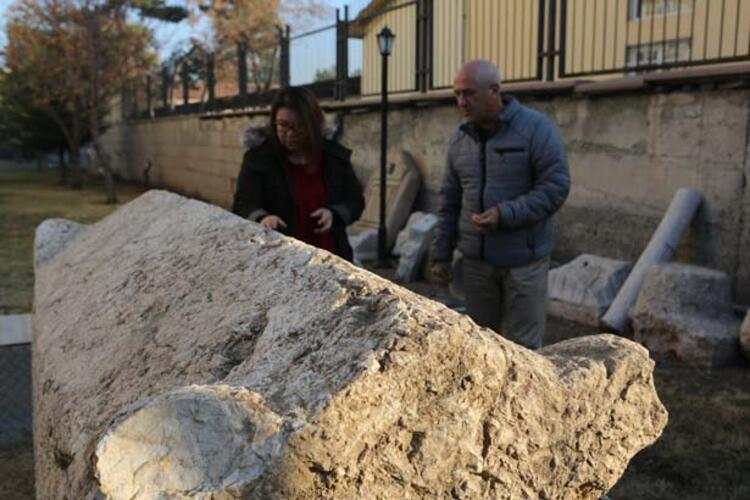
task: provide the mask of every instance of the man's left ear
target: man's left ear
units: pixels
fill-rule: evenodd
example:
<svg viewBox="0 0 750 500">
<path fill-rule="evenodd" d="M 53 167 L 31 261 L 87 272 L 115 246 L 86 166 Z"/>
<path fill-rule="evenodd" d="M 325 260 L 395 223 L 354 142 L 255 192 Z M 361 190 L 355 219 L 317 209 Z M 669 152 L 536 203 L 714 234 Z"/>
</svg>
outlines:
<svg viewBox="0 0 750 500">
<path fill-rule="evenodd" d="M 500 85 L 496 84 L 491 84 L 490 87 L 490 89 L 492 93 L 494 96 L 498 96 L 500 91 Z"/>
</svg>

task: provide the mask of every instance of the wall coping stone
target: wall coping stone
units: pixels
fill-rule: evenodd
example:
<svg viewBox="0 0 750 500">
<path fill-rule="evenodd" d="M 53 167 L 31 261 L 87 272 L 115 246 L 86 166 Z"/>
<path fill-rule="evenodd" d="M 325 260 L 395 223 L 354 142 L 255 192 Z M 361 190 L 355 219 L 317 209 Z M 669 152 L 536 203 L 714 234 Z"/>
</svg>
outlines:
<svg viewBox="0 0 750 500">
<path fill-rule="evenodd" d="M 578 80 L 567 80 L 551 82 L 531 82 L 511 83 L 502 85 L 503 92 L 520 96 L 549 97 L 560 95 L 598 95 L 649 90 L 664 90 L 665 86 L 681 86 L 685 84 L 731 82 L 742 87 L 750 86 L 750 62 L 735 63 L 673 70 L 602 81 Z M 455 100 L 451 88 L 421 92 L 412 92 L 389 95 L 389 106 L 393 109 L 440 105 Z M 324 112 L 367 112 L 380 109 L 381 96 L 368 96 L 359 98 L 351 98 L 346 101 L 336 101 L 332 100 L 320 101 Z M 271 107 L 265 106 L 238 110 L 204 113 L 198 117 L 202 120 L 209 120 L 267 115 Z"/>
</svg>

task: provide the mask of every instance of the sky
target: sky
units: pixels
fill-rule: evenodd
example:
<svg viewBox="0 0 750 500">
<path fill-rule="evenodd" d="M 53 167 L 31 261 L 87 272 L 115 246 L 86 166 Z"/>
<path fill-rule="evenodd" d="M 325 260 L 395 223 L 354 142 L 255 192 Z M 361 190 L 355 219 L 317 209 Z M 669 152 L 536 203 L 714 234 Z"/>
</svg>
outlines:
<svg viewBox="0 0 750 500">
<path fill-rule="evenodd" d="M 0 0 L 0 46 L 4 47 L 6 43 L 5 28 L 5 23 L 7 14 L 7 10 L 9 6 L 14 2 L 10 0 Z"/>
<path fill-rule="evenodd" d="M 335 65 L 335 30 L 331 29 L 318 34 L 292 40 L 291 49 L 291 84 L 302 84 L 311 82 L 318 70 L 328 70 Z M 157 49 L 162 61 L 179 48 L 189 46 L 190 37 L 207 40 L 210 36 L 210 25 L 206 19 L 194 26 L 186 21 L 177 24 L 148 20 L 143 21 L 154 30 Z M 369 2 L 368 0 L 322 0 L 331 9 L 319 19 L 295 31 L 293 26 L 292 37 L 302 29 L 306 32 L 324 26 L 332 25 L 335 20 L 335 9 L 350 5 L 350 17 Z M 353 39 L 350 43 L 350 56 L 349 60 L 350 74 L 361 68 L 361 42 Z M 0 0 L 0 46 L 4 47 L 6 43 L 5 28 L 8 7 L 16 0 Z M 179 1 L 173 0 L 169 4 L 179 4 Z"/>
</svg>

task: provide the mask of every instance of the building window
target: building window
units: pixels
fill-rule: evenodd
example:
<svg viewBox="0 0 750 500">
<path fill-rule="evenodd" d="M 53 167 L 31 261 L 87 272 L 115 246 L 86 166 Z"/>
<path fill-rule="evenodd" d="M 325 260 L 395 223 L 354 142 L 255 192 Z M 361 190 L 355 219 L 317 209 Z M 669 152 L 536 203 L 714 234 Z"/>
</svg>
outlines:
<svg viewBox="0 0 750 500">
<path fill-rule="evenodd" d="M 628 20 L 635 20 L 654 16 L 669 15 L 677 15 L 692 12 L 693 0 L 628 0 Z"/>
<path fill-rule="evenodd" d="M 647 43 L 636 45 L 628 46 L 626 50 L 626 67 L 633 69 L 646 66 L 663 65 L 667 65 L 675 63 L 688 61 L 690 57 L 691 45 L 691 39 L 687 38 L 686 39 L 661 41 L 654 41 L 652 45 Z"/>
</svg>

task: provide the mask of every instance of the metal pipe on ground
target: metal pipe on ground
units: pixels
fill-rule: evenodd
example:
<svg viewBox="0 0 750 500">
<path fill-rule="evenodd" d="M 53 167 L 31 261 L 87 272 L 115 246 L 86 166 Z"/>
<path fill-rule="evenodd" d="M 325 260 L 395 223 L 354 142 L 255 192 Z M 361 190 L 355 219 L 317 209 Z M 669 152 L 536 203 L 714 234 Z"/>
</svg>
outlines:
<svg viewBox="0 0 750 500">
<path fill-rule="evenodd" d="M 622 334 L 628 326 L 628 314 L 636 300 L 648 269 L 655 264 L 671 260 L 681 238 L 694 216 L 702 201 L 702 196 L 698 191 L 688 188 L 680 188 L 676 192 L 664 216 L 646 248 L 639 258 L 630 274 L 617 294 L 612 304 L 601 320 L 604 327 Z"/>
</svg>

